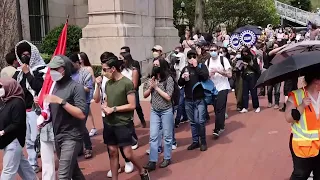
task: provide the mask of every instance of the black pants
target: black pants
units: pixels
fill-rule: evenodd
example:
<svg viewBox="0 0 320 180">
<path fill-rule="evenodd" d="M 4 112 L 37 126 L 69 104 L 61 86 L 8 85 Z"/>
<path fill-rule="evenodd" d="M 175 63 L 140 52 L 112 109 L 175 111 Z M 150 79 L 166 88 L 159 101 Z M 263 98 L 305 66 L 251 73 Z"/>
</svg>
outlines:
<svg viewBox="0 0 320 180">
<path fill-rule="evenodd" d="M 292 155 L 293 165 L 294 170 L 293 171 L 290 180 L 307 180 L 309 177 L 311 172 L 313 172 L 313 180 L 320 180 L 320 154 L 315 157 L 307 158 L 301 158 L 296 156 L 293 151 L 292 144 L 292 135 L 291 133 L 289 145 L 290 151 Z"/>
<path fill-rule="evenodd" d="M 215 127 L 214 132 L 218 134 L 221 129 L 224 129 L 225 125 L 225 118 L 226 108 L 227 102 L 228 90 L 222 90 L 221 92 L 220 90 L 216 98 L 214 103 L 215 119 Z"/>
<path fill-rule="evenodd" d="M 135 94 L 136 102 L 136 111 L 141 123 L 145 123 L 144 115 L 143 112 L 142 108 L 140 104 L 139 94 L 139 90 L 136 90 Z"/>
</svg>

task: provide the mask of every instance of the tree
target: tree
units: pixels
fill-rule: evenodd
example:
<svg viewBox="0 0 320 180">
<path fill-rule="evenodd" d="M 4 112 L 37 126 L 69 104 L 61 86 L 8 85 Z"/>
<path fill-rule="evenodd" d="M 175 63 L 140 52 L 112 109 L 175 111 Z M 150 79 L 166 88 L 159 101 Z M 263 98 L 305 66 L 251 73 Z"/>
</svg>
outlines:
<svg viewBox="0 0 320 180">
<path fill-rule="evenodd" d="M 7 53 L 12 49 L 19 40 L 19 37 L 17 27 L 17 18 L 16 5 L 16 1 L 12 0 L 0 0 L 0 52 L 0 69 L 7 65 L 6 64 L 4 58 Z"/>
<path fill-rule="evenodd" d="M 204 19 L 203 19 L 205 7 L 204 2 L 204 0 L 196 0 L 195 7 L 195 28 L 196 30 L 200 30 L 200 32 L 203 32 L 204 28 L 203 30 L 203 25 Z"/>
<path fill-rule="evenodd" d="M 312 10 L 311 1 L 309 0 L 291 0 L 290 4 L 293 6 L 306 11 L 310 11 Z"/>
</svg>

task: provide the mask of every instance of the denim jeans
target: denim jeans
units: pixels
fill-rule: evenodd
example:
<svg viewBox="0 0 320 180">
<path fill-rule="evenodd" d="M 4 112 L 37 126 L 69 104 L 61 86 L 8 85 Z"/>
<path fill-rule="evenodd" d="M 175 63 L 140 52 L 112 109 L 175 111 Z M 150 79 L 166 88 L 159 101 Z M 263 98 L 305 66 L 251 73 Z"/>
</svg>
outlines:
<svg viewBox="0 0 320 180">
<path fill-rule="evenodd" d="M 31 166 L 24 156 L 23 154 L 23 150 L 18 140 L 16 139 L 4 148 L 3 157 L 3 166 L 1 175 L 0 179 L 3 180 L 15 180 L 16 178 L 16 174 L 18 173 L 23 180 L 34 180 L 37 178 L 36 174 Z"/>
<path fill-rule="evenodd" d="M 27 124 L 26 133 L 26 148 L 28 156 L 28 160 L 30 164 L 33 168 L 37 168 L 38 167 L 37 158 L 37 154 L 34 147 L 36 138 L 38 133 L 37 124 L 37 119 L 38 117 L 34 111 L 31 111 L 26 113 L 26 126 Z"/>
<path fill-rule="evenodd" d="M 82 146 L 82 142 L 80 141 L 70 140 L 66 139 L 62 139 L 60 140 L 56 140 L 56 147 L 57 151 L 56 152 L 59 160 L 58 171 L 58 179 L 61 180 L 69 180 L 71 179 L 76 180 L 85 180 L 85 178 L 80 169 L 78 163 L 77 158 Z"/>
<path fill-rule="evenodd" d="M 85 121 L 82 122 L 84 122 L 83 133 L 83 138 L 84 148 L 87 150 L 92 150 L 92 144 L 89 134 L 88 130 L 86 126 L 87 119 L 89 114 L 90 108 L 90 103 L 88 103 L 86 109 L 85 115 L 86 115 Z M 81 148 L 80 152 L 82 150 Z"/>
<path fill-rule="evenodd" d="M 206 117 L 205 119 L 206 111 L 206 106 L 204 100 L 200 100 L 190 101 L 186 100 L 185 103 L 185 107 L 187 114 L 188 118 L 190 121 L 191 128 L 192 138 L 193 143 L 199 143 L 199 139 L 201 143 L 202 144 L 206 144 L 206 131 L 205 127 Z"/>
<path fill-rule="evenodd" d="M 187 116 L 185 108 L 185 100 L 184 93 L 185 95 L 184 90 L 184 88 L 181 88 L 180 90 L 180 94 L 179 105 L 177 111 L 177 113 L 175 119 L 175 124 L 179 124 L 181 120 L 181 115 L 183 119 L 183 120 L 187 120 L 188 119 Z"/>
<path fill-rule="evenodd" d="M 161 144 L 161 135 L 163 132 L 164 144 L 164 159 L 169 160 L 171 159 L 172 147 L 172 132 L 174 127 L 173 124 L 173 110 L 174 109 L 170 108 L 166 110 L 158 111 L 152 108 L 151 110 L 150 121 L 150 152 L 149 161 L 153 162 L 157 162 L 158 160 L 158 153 L 159 141 Z M 161 127 L 162 125 L 162 130 L 160 129 Z"/>
<path fill-rule="evenodd" d="M 272 104 L 273 103 L 273 99 L 272 95 L 274 95 L 271 93 L 274 93 L 275 103 L 277 105 L 279 105 L 280 99 L 280 91 L 281 83 L 278 83 L 267 87 L 267 90 L 268 102 Z"/>
<path fill-rule="evenodd" d="M 143 112 L 142 108 L 140 104 L 139 91 L 138 89 L 135 93 L 136 105 L 136 111 L 141 123 L 145 123 L 145 121 Z"/>
<path fill-rule="evenodd" d="M 54 180 L 56 179 L 55 168 L 55 155 L 54 151 L 55 147 L 54 145 L 55 143 L 51 141 L 42 141 L 41 139 L 40 143 L 41 143 L 40 149 L 41 147 L 40 154 L 41 152 L 42 170 L 42 179 L 45 180 Z"/>
<path fill-rule="evenodd" d="M 255 74 L 251 73 L 253 74 L 248 74 L 244 75 L 243 80 L 243 108 L 248 109 L 249 103 L 249 92 L 250 92 L 252 100 L 253 108 L 255 109 L 259 108 L 259 101 L 257 92 L 257 88 L 255 86 L 256 82 L 256 78 Z"/>
</svg>

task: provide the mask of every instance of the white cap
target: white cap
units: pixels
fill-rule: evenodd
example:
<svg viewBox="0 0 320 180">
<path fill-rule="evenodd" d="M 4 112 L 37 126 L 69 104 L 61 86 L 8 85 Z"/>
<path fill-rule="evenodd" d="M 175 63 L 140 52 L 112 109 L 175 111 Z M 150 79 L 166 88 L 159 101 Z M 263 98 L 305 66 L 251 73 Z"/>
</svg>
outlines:
<svg viewBox="0 0 320 180">
<path fill-rule="evenodd" d="M 159 51 L 163 51 L 163 50 L 162 46 L 158 45 L 156 45 L 151 49 L 154 50 Z"/>
</svg>

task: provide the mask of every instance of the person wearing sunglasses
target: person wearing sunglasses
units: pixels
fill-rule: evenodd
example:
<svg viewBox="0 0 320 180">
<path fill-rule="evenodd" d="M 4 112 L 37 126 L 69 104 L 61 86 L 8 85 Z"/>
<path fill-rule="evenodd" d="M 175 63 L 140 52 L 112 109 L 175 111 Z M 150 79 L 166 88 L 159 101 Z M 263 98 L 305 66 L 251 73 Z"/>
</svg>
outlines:
<svg viewBox="0 0 320 180">
<path fill-rule="evenodd" d="M 196 51 L 192 49 L 187 54 L 188 61 L 188 65 L 182 70 L 178 83 L 179 86 L 185 86 L 185 107 L 187 114 L 188 118 L 190 121 L 192 137 L 192 144 L 186 149 L 191 150 L 196 149 L 200 147 L 200 151 L 207 151 L 206 132 L 205 128 L 206 116 L 206 105 L 204 99 L 205 95 L 204 94 L 204 89 L 199 82 L 208 79 L 209 75 L 208 68 L 204 65 L 198 65 L 198 55 Z"/>
</svg>

